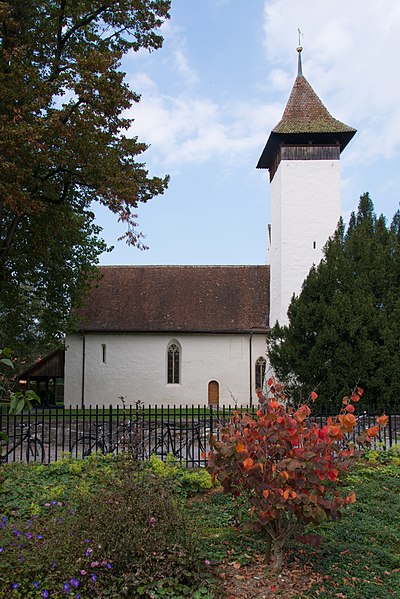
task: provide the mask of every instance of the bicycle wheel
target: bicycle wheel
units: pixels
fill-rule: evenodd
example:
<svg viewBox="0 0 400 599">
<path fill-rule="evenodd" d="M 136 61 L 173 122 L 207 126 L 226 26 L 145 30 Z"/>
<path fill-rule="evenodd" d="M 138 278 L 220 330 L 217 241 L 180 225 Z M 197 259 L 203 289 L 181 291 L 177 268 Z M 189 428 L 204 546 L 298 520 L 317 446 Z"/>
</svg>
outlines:
<svg viewBox="0 0 400 599">
<path fill-rule="evenodd" d="M 26 458 L 27 462 L 45 462 L 45 453 L 42 441 L 39 438 L 33 437 L 28 439 L 26 454 Z"/>
<path fill-rule="evenodd" d="M 103 443 L 93 436 L 86 435 L 79 438 L 71 447 L 71 451 L 72 457 L 76 458 L 83 459 L 87 457 L 94 452 L 98 451 L 104 454 L 105 452 Z"/>
<path fill-rule="evenodd" d="M 202 455 L 205 450 L 204 440 L 202 439 L 200 434 L 194 436 L 188 440 L 187 449 L 187 461 L 193 465 L 203 466 L 204 459 Z"/>
</svg>

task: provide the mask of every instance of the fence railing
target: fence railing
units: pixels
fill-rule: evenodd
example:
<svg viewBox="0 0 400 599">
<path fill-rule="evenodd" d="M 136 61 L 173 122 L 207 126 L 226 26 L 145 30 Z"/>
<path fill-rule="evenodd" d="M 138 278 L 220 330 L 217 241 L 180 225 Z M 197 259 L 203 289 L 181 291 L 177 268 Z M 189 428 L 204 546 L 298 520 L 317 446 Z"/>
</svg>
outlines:
<svg viewBox="0 0 400 599">
<path fill-rule="evenodd" d="M 90 407 L 83 409 L 79 407 L 58 407 L 38 409 L 18 416 L 10 416 L 5 406 L 0 409 L 0 432 L 5 434 L 6 439 L 1 441 L 1 462 L 32 461 L 46 463 L 57 461 L 66 451 L 74 457 L 85 457 L 96 451 L 118 455 L 123 452 L 130 452 L 135 459 L 143 460 L 154 454 L 165 460 L 170 453 L 187 466 L 205 466 L 209 435 L 218 433 L 221 424 L 227 422 L 235 409 L 256 411 L 257 407 L 233 406 L 210 407 L 206 406 L 168 406 Z M 389 421 L 387 427 L 381 429 L 380 436 L 374 440 L 374 449 L 386 449 L 400 442 L 400 406 L 385 408 Z M 371 408 L 357 415 L 357 432 L 372 426 L 382 412 Z M 329 415 L 324 409 L 312 415 L 311 420 L 321 425 L 325 423 Z"/>
</svg>

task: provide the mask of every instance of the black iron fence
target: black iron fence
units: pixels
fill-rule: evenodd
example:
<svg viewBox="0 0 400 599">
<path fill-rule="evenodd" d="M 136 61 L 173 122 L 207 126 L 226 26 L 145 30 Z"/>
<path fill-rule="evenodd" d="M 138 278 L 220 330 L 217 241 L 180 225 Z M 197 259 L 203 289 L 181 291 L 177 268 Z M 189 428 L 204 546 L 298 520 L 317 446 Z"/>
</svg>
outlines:
<svg viewBox="0 0 400 599">
<path fill-rule="evenodd" d="M 186 466 L 205 466 L 209 434 L 218 433 L 221 424 L 227 422 L 235 409 L 256 411 L 258 407 L 228 407 L 188 406 L 168 407 L 162 406 L 146 407 L 142 406 L 70 408 L 59 407 L 38 409 L 20 416 L 10 416 L 4 405 L 0 410 L 0 432 L 4 438 L 1 442 L 1 462 L 30 461 L 48 463 L 56 461 L 67 451 L 74 457 L 86 457 L 96 451 L 116 454 L 130 452 L 135 459 L 144 460 L 154 454 L 165 460 L 168 455 L 172 455 Z M 374 440 L 373 447 L 378 450 L 386 449 L 400 443 L 400 406 L 386 408 L 385 412 L 388 417 L 388 424 Z M 357 414 L 356 434 L 372 426 L 383 411 L 370 408 Z M 325 424 L 329 415 L 323 408 L 310 419 L 321 425 Z"/>
</svg>

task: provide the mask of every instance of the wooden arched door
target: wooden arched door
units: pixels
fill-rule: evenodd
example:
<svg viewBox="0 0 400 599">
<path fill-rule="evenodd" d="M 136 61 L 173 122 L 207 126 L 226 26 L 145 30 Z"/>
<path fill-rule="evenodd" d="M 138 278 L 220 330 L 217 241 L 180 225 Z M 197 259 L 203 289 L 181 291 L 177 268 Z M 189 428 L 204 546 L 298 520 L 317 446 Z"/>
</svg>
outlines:
<svg viewBox="0 0 400 599">
<path fill-rule="evenodd" d="M 208 405 L 217 406 L 219 405 L 219 383 L 214 380 L 209 382 L 208 387 Z"/>
</svg>

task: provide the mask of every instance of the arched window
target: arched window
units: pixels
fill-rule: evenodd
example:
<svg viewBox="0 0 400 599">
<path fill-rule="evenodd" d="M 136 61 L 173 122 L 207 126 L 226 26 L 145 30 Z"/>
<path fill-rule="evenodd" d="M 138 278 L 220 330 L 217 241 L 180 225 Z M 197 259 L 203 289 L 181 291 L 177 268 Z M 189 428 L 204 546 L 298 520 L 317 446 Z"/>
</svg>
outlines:
<svg viewBox="0 0 400 599">
<path fill-rule="evenodd" d="M 255 385 L 256 389 L 258 388 L 262 389 L 263 387 L 264 380 L 266 369 L 266 360 L 265 358 L 261 356 L 256 360 L 255 367 Z"/>
<path fill-rule="evenodd" d="M 171 342 L 168 347 L 167 354 L 167 380 L 168 384 L 180 384 L 180 348 L 176 342 Z"/>
</svg>

